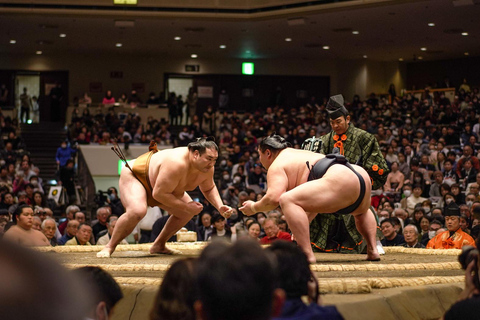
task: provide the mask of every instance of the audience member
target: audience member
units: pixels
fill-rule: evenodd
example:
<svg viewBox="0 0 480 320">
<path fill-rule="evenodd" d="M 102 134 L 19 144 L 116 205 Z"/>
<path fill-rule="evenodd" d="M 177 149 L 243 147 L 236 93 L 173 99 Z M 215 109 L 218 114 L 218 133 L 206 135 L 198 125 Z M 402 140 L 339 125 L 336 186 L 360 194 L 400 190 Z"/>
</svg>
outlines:
<svg viewBox="0 0 480 320">
<path fill-rule="evenodd" d="M 280 315 L 285 298 L 285 292 L 277 287 L 276 261 L 272 254 L 263 250 L 254 240 L 246 239 L 241 239 L 231 246 L 222 241 L 216 241 L 206 247 L 199 258 L 197 276 L 198 299 L 194 305 L 197 320 L 218 320 L 222 319 L 239 320 L 266 320 Z"/>
<path fill-rule="evenodd" d="M 404 227 L 403 236 L 404 234 L 405 244 L 402 246 L 409 248 L 425 248 L 425 246 L 419 242 L 419 237 L 418 239 L 419 233 L 417 227 L 411 224 Z"/>
<path fill-rule="evenodd" d="M 106 245 L 109 241 L 118 218 L 117 216 L 112 215 L 108 218 L 107 225 L 107 230 L 108 230 L 106 234 L 98 238 L 98 239 L 96 243 L 98 245 Z M 124 239 L 119 243 L 122 244 L 128 244 L 128 242 Z"/>
<path fill-rule="evenodd" d="M 75 236 L 71 239 L 66 242 L 65 245 L 91 245 L 89 241 L 91 237 L 92 233 L 92 227 L 87 224 L 84 223 L 79 225 L 78 230 Z"/>
<path fill-rule="evenodd" d="M 274 218 L 266 218 L 264 224 L 264 230 L 266 234 L 260 241 L 261 244 L 269 244 L 279 239 L 287 241 L 292 241 L 292 237 L 289 233 L 281 231 L 278 226 L 278 219 Z"/>
<path fill-rule="evenodd" d="M 175 261 L 166 272 L 161 285 L 158 291 L 155 299 L 153 308 L 150 314 L 150 320 L 175 320 L 179 319 L 188 320 L 195 320 L 194 304 L 196 297 L 196 292 L 195 288 L 196 282 L 195 278 L 196 272 L 197 260 L 193 258 L 187 258 Z"/>
<path fill-rule="evenodd" d="M 460 211 L 458 205 L 452 202 L 444 208 L 444 213 L 447 230 L 437 235 L 427 243 L 427 248 L 432 249 L 452 249 L 454 248 L 459 249 L 466 245 L 474 245 L 474 241 L 471 236 L 462 231 L 460 227 Z"/>
<path fill-rule="evenodd" d="M 25 246 L 49 246 L 49 241 L 42 232 L 39 231 L 32 228 L 34 215 L 32 207 L 25 204 L 20 204 L 16 210 L 13 216 L 13 221 L 15 225 L 9 228 L 5 233 L 3 239 Z"/>
<path fill-rule="evenodd" d="M 57 229 L 56 223 L 54 219 L 50 218 L 46 218 L 42 223 L 41 226 L 41 230 L 46 237 L 50 243 L 51 246 L 56 246 L 57 244 L 57 240 L 55 236 Z"/>
<path fill-rule="evenodd" d="M 77 234 L 80 223 L 76 220 L 70 220 L 69 222 L 68 220 L 67 226 L 65 230 L 65 234 L 58 240 L 58 245 L 64 245 L 70 240 L 74 238 Z"/>
<path fill-rule="evenodd" d="M 405 242 L 404 236 L 400 234 L 399 235 L 395 229 L 395 223 L 391 220 L 393 219 L 386 219 L 381 222 L 380 227 L 382 232 L 385 238 L 381 240 L 381 244 L 384 246 L 402 246 Z"/>
<path fill-rule="evenodd" d="M 89 319 L 102 320 L 107 320 L 112 317 L 113 310 L 118 301 L 119 301 L 123 298 L 123 294 L 121 288 L 115 280 L 109 273 L 98 267 L 94 266 L 87 266 L 74 270 L 73 273 L 84 282 L 92 301 L 89 308 L 88 317 Z"/>
<path fill-rule="evenodd" d="M 268 249 L 276 256 L 279 283 L 278 287 L 284 290 L 286 295 L 286 300 L 283 306 L 281 315 L 273 319 L 303 319 L 307 320 L 322 319 L 344 319 L 334 306 L 323 307 L 318 304 L 319 300 L 318 285 L 314 279 L 315 275 L 310 270 L 309 263 L 306 256 L 298 246 L 292 243 L 284 241 L 275 241 Z M 307 304 L 302 301 L 302 296 L 308 296 L 309 300 Z M 309 288 L 313 284 L 315 288 L 312 293 Z"/>
</svg>

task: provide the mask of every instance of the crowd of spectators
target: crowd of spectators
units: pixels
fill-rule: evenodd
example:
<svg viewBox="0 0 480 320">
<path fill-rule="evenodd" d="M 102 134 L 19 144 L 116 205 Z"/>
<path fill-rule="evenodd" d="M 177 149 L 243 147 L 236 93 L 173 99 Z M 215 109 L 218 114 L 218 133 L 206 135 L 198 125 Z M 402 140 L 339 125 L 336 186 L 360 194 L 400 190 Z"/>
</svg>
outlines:
<svg viewBox="0 0 480 320">
<path fill-rule="evenodd" d="M 459 232 L 464 237 L 457 247 L 473 243 L 480 231 L 480 143 L 480 94 L 477 88 L 468 90 L 464 87 L 457 92 L 454 101 L 449 101 L 441 92 L 433 94 L 426 90 L 419 100 L 409 93 L 402 97 L 395 96 L 378 98 L 373 94 L 363 102 L 357 95 L 347 106 L 354 125 L 375 135 L 391 171 L 384 187 L 372 193 L 372 205 L 377 210 L 383 235 L 382 245 L 400 245 L 414 248 L 435 247 L 435 243 L 447 242 L 448 247 L 456 247 L 454 241 L 442 241 L 441 235 Z M 267 188 L 266 173 L 261 166 L 256 148 L 261 137 L 276 132 L 286 138 L 294 148 L 299 148 L 307 138 L 322 136 L 331 131 L 324 102 L 313 99 L 299 108 L 270 107 L 250 113 L 223 113 L 207 110 L 210 114 L 208 125 L 203 125 L 202 118 L 194 114 L 190 124 L 174 135 L 167 120 L 147 119 L 146 123 L 133 113 L 121 119 L 112 107 L 107 114 L 90 115 L 88 107 L 82 115 L 74 114 L 69 131 L 72 142 L 108 144 L 113 137 L 122 142 L 147 143 L 151 140 L 177 146 L 186 145 L 193 137 L 215 135 L 220 149 L 217 167 L 217 185 L 224 202 L 236 210 L 227 221 L 205 199 L 199 199 L 204 205 L 204 211 L 187 224 L 187 229 L 196 232 L 199 241 L 213 241 L 224 237 L 238 243 L 226 250 L 217 245 L 217 253 L 206 250 L 198 260 L 186 268 L 197 269 L 195 284 L 214 281 L 203 270 L 221 269 L 228 265 L 228 255 L 232 253 L 232 261 L 239 262 L 238 257 L 247 252 L 248 261 L 256 261 L 250 257 L 254 253 L 261 261 L 274 261 L 250 243 L 244 248 L 247 238 L 256 243 L 281 243 L 274 240 L 293 240 L 284 217 L 280 211 L 260 212 L 246 219 L 238 209 L 245 200 L 261 200 Z M 0 183 L 1 192 L 0 213 L 0 233 L 7 229 L 5 236 L 14 241 L 21 237 L 24 244 L 71 245 L 101 244 L 108 240 L 123 209 L 116 189 L 110 189 L 107 204 L 98 208 L 96 220 L 89 222 L 79 207 L 71 206 L 65 209 L 66 220 L 58 225 L 46 200 L 38 170 L 30 161 L 28 154 L 22 152 L 22 141 L 4 120 L 1 133 L 8 132 L 1 154 Z M 134 232 L 133 241 L 152 242 L 169 217 L 157 211 L 152 213 L 153 219 Z M 199 304 L 189 304 L 190 312 L 200 318 L 213 319 L 223 310 L 213 307 L 207 297 L 198 292 Z M 283 298 L 272 288 L 272 299 L 264 303 L 275 306 Z M 219 252 L 222 253 L 223 266 L 216 263 Z M 271 262 L 270 267 L 274 271 L 277 263 Z M 275 314 L 280 315 L 280 307 Z"/>
</svg>

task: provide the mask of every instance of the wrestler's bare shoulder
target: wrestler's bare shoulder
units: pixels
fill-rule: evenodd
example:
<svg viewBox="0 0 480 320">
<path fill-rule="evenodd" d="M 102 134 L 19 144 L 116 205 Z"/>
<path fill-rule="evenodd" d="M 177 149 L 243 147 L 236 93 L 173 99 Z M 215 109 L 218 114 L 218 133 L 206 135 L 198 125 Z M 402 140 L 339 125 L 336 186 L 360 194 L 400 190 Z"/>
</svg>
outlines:
<svg viewBox="0 0 480 320">
<path fill-rule="evenodd" d="M 163 164 L 173 163 L 177 166 L 188 165 L 185 159 L 188 154 L 188 147 L 177 147 L 179 148 L 165 149 L 160 151 L 152 155 L 150 162 L 152 166 L 158 167 Z"/>
<path fill-rule="evenodd" d="M 278 162 L 286 165 L 290 165 L 296 163 L 303 165 L 308 161 L 312 164 L 325 157 L 323 154 L 316 153 L 306 150 L 290 148 L 287 148 L 280 152 L 277 158 L 279 160 Z"/>
</svg>

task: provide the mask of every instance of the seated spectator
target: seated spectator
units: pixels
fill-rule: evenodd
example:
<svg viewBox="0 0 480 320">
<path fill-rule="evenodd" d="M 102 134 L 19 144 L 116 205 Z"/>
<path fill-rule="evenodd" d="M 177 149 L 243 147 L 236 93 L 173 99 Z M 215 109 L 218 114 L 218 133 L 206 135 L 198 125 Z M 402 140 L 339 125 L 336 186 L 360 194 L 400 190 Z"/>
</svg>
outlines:
<svg viewBox="0 0 480 320">
<path fill-rule="evenodd" d="M 97 219 L 96 223 L 92 223 L 92 231 L 96 242 L 97 241 L 98 241 L 100 231 L 107 230 L 107 219 L 110 214 L 110 211 L 108 207 L 101 207 L 96 210 Z"/>
<path fill-rule="evenodd" d="M 51 246 L 55 246 L 57 245 L 57 241 L 55 235 L 57 228 L 55 220 L 51 218 L 47 218 L 42 222 L 41 226 L 41 230 L 46 237 L 49 241 Z"/>
<path fill-rule="evenodd" d="M 214 238 L 221 237 L 226 239 L 231 240 L 232 236 L 232 232 L 228 226 L 226 226 L 226 222 L 225 217 L 224 217 L 218 213 L 216 213 L 212 216 L 211 220 L 213 227 L 212 233 L 208 235 L 207 241 L 209 240 L 213 240 Z"/>
<path fill-rule="evenodd" d="M 423 234 L 421 239 L 420 241 L 422 245 L 426 246 L 430 240 L 434 238 L 438 230 L 442 228 L 443 224 L 438 220 L 432 220 L 432 222 L 430 222 L 429 230 L 427 233 Z"/>
<path fill-rule="evenodd" d="M 112 215 L 108 218 L 107 224 L 107 228 L 108 232 L 104 235 L 100 237 L 96 243 L 96 245 L 105 245 L 109 242 L 117 221 L 119 217 Z M 124 239 L 119 243 L 122 244 L 128 244 L 128 242 Z"/>
<path fill-rule="evenodd" d="M 472 162 L 470 159 L 466 159 L 463 164 L 463 167 L 459 175 L 460 179 L 463 179 L 463 186 L 465 189 L 467 185 L 476 181 L 477 170 L 473 167 Z"/>
<path fill-rule="evenodd" d="M 213 230 L 213 226 L 211 221 L 212 215 L 208 212 L 203 211 L 200 215 L 198 221 L 200 225 L 199 225 L 197 233 L 197 241 L 206 241 L 210 234 Z"/>
<path fill-rule="evenodd" d="M 343 316 L 340 314 L 335 306 L 331 306 L 323 307 L 318 304 L 318 283 L 311 279 L 316 276 L 311 273 L 307 257 L 297 245 L 284 241 L 278 241 L 273 243 L 268 249 L 276 256 L 279 282 L 278 287 L 284 290 L 286 295 L 286 300 L 282 310 L 281 315 L 273 319 L 302 319 L 306 320 L 323 319 L 343 319 Z M 313 294 L 309 289 L 313 281 L 316 286 Z M 308 296 L 309 300 L 308 304 L 304 303 L 301 296 Z"/>
<path fill-rule="evenodd" d="M 469 220 L 466 215 L 462 214 L 460 216 L 460 227 L 462 231 L 470 235 L 469 222 Z"/>
<path fill-rule="evenodd" d="M 405 244 L 402 246 L 409 248 L 425 248 L 425 246 L 418 241 L 418 237 L 419 235 L 417 227 L 411 224 L 404 227 L 403 236 L 404 234 Z"/>
<path fill-rule="evenodd" d="M 451 187 L 451 192 L 455 197 L 455 203 L 459 204 L 457 205 L 466 204 L 465 195 L 462 191 L 461 193 L 460 186 L 457 184 L 453 184 Z M 472 185 L 477 184 L 477 191 L 479 190 L 478 185 L 477 183 L 473 183 L 469 185 Z M 467 194 L 470 192 L 464 192 Z M 475 190 L 475 189 L 476 188 L 472 189 Z"/>
<path fill-rule="evenodd" d="M 391 165 L 391 172 L 387 175 L 387 180 L 384 187 L 385 192 L 390 193 L 398 193 L 403 187 L 404 182 L 405 178 L 403 174 L 403 173 L 398 170 L 399 167 L 398 162 L 393 162 Z"/>
<path fill-rule="evenodd" d="M 444 208 L 444 213 L 446 224 L 447 230 L 437 235 L 427 243 L 427 248 L 432 249 L 461 249 L 465 245 L 474 245 L 474 240 L 467 234 L 461 230 L 460 225 L 460 211 L 458 205 L 453 202 Z"/>
<path fill-rule="evenodd" d="M 78 228 L 80 224 L 77 220 L 70 220 L 69 222 L 68 220 L 67 226 L 65 230 L 65 234 L 58 240 L 58 245 L 65 245 L 66 243 L 67 242 L 75 237 L 78 231 Z"/>
<path fill-rule="evenodd" d="M 198 300 L 194 304 L 197 320 L 218 320 L 222 319 L 239 320 L 266 320 L 280 315 L 285 297 L 283 289 L 277 289 L 276 261 L 270 252 L 265 251 L 253 240 L 241 239 L 231 246 L 221 241 L 217 241 L 205 248 L 199 259 L 197 277 Z"/>
<path fill-rule="evenodd" d="M 421 195 L 423 191 L 421 185 L 414 185 L 413 187 L 412 194 L 408 197 L 405 200 L 405 204 L 404 202 L 405 208 L 402 204 L 402 208 L 406 210 L 409 214 L 413 214 L 415 206 L 420 203 L 428 199 L 421 197 Z"/>
<path fill-rule="evenodd" d="M 459 184 L 459 177 L 457 173 L 455 171 L 453 167 L 453 163 L 450 159 L 446 159 L 444 163 L 444 170 L 443 175 L 444 173 L 444 178 L 443 182 L 449 185 L 450 186 L 454 184 L 455 183 Z"/>
<path fill-rule="evenodd" d="M 134 236 L 139 243 L 146 243 L 153 242 L 156 238 L 156 237 L 152 239 L 152 233 L 154 229 L 155 223 L 162 218 L 162 210 L 158 207 L 148 207 L 146 215 L 139 222 L 134 230 Z M 155 228 L 155 233 L 158 235 L 163 228 L 164 224 L 163 223 L 160 230 Z M 141 237 L 138 239 L 138 235 Z M 158 234 L 156 233 L 158 230 Z M 166 224 L 166 219 L 165 222 Z"/>
<path fill-rule="evenodd" d="M 77 233 L 74 238 L 71 239 L 66 242 L 65 245 L 91 245 L 89 241 L 91 237 L 92 233 L 92 227 L 87 224 L 83 224 L 79 225 Z"/>
<path fill-rule="evenodd" d="M 14 205 L 14 198 L 12 193 L 8 192 L 4 194 L 3 195 L 2 200 L 0 203 L 0 209 L 4 209 L 8 210 L 10 207 L 10 206 Z"/>
<path fill-rule="evenodd" d="M 153 308 L 150 314 L 150 320 L 166 320 L 170 319 L 195 320 L 195 315 L 194 306 L 196 290 L 193 290 L 196 284 L 195 279 L 197 260 L 193 258 L 186 258 L 174 262 L 165 274 L 164 278 L 155 298 Z"/>
<path fill-rule="evenodd" d="M 6 187 L 8 188 L 8 192 L 12 192 L 13 190 L 13 182 L 8 175 L 8 171 L 6 166 L 4 165 L 0 167 L 0 187 Z M 1 154 L 0 156 L 1 158 Z"/>
<path fill-rule="evenodd" d="M 65 230 L 69 221 L 74 220 L 75 213 L 81 210 L 80 209 L 79 207 L 75 205 L 70 205 L 72 206 L 68 206 L 65 210 L 66 216 L 67 219 L 59 225 L 58 229 L 62 235 L 65 234 Z"/>
<path fill-rule="evenodd" d="M 107 90 L 107 91 L 102 101 L 102 104 L 106 105 L 115 104 L 115 99 L 112 95 L 112 94 L 111 90 Z"/>
<path fill-rule="evenodd" d="M 381 240 L 382 245 L 385 246 L 402 246 L 405 242 L 403 235 L 397 233 L 394 226 L 396 224 L 390 219 L 386 219 L 381 222 L 380 226 L 383 236 L 384 234 L 384 239 Z"/>
<path fill-rule="evenodd" d="M 292 237 L 289 233 L 281 231 L 278 226 L 278 220 L 275 218 L 266 218 L 264 224 L 264 230 L 266 234 L 265 237 L 261 238 L 260 243 L 263 244 L 269 244 L 273 242 L 274 241 L 279 240 L 292 241 Z"/>
<path fill-rule="evenodd" d="M 74 214 L 74 219 L 78 221 L 81 224 L 86 222 L 86 218 L 85 213 L 84 213 L 80 211 L 79 211 Z"/>
<path fill-rule="evenodd" d="M 429 193 L 429 197 L 441 197 L 440 188 L 440 187 L 442 184 L 444 179 L 443 175 L 441 171 L 435 171 L 434 174 L 434 182 L 431 184 Z"/>
<path fill-rule="evenodd" d="M 88 319 L 107 320 L 112 317 L 113 310 L 117 302 L 123 298 L 123 294 L 119 285 L 109 273 L 98 267 L 92 266 L 87 266 L 74 270 L 73 273 L 84 282 L 91 297 L 92 301 L 88 315 Z"/>
<path fill-rule="evenodd" d="M 247 227 L 248 235 L 252 238 L 258 241 L 260 241 L 259 236 L 260 236 L 261 228 L 260 224 L 258 222 L 254 221 L 249 225 Z"/>
<path fill-rule="evenodd" d="M 42 232 L 40 231 L 42 231 L 41 227 L 42 221 L 39 216 L 34 215 L 33 220 L 32 229 L 35 230 Z"/>
<path fill-rule="evenodd" d="M 49 241 L 42 232 L 32 229 L 33 223 L 34 213 L 32 207 L 25 204 L 21 204 L 17 208 L 13 217 L 13 221 L 15 225 L 9 228 L 5 233 L 3 239 L 8 240 L 17 244 L 25 246 L 50 246 Z"/>
</svg>

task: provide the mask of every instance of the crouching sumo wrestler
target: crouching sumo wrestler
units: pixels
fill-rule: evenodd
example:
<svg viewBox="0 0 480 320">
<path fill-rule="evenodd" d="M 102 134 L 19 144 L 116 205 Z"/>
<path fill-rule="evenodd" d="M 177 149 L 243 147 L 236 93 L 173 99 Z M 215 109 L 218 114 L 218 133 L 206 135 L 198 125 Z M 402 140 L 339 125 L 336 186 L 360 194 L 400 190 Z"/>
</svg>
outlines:
<svg viewBox="0 0 480 320">
<path fill-rule="evenodd" d="M 259 202 L 245 201 L 240 209 L 245 215 L 252 215 L 258 212 L 265 212 L 276 208 L 280 206 L 289 226 L 293 233 L 299 245 L 307 255 L 309 262 L 314 263 L 316 260 L 310 243 L 309 224 L 317 214 L 322 213 L 352 214 L 355 219 L 357 229 L 365 239 L 367 243 L 367 260 L 376 261 L 381 259 L 376 247 L 376 222 L 373 214 L 366 214 L 370 207 L 371 185 L 369 174 L 361 167 L 349 164 L 342 155 L 324 155 L 304 150 L 290 148 L 288 142 L 282 137 L 278 135 L 271 135 L 260 142 L 259 149 L 260 161 L 267 170 L 268 189 L 266 194 Z"/>
<path fill-rule="evenodd" d="M 137 224 L 146 214 L 147 206 L 157 206 L 167 211 L 171 216 L 150 249 L 150 253 L 171 254 L 172 250 L 166 248 L 166 242 L 195 215 L 200 213 L 203 208 L 202 204 L 193 200 L 186 192 L 194 189 L 198 186 L 205 197 L 224 217 L 229 218 L 233 209 L 223 204 L 213 179 L 214 171 L 214 165 L 218 157 L 218 147 L 211 138 L 201 138 L 185 147 L 180 147 L 158 151 L 154 142 L 150 146 L 150 151 L 133 161 L 132 169 L 129 165 L 122 169 L 119 184 L 123 204 L 126 209 L 125 213 L 118 219 L 109 243 L 96 256 L 101 257 L 110 257 L 119 242 L 131 233 Z M 125 161 L 123 153 L 116 147 L 115 152 Z"/>
</svg>

